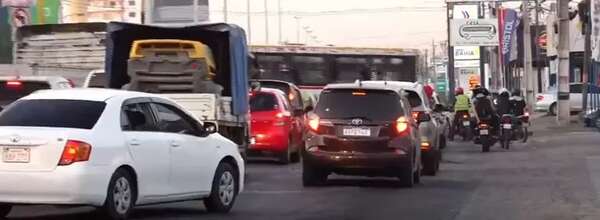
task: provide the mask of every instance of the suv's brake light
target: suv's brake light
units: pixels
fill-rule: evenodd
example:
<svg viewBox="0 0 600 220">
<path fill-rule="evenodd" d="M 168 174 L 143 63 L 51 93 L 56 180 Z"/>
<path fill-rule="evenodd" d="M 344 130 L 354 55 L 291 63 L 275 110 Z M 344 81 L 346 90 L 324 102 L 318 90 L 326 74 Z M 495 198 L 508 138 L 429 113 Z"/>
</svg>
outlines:
<svg viewBox="0 0 600 220">
<path fill-rule="evenodd" d="M 396 122 L 396 131 L 400 134 L 404 132 L 408 129 L 408 121 L 406 117 L 402 116 L 403 117 L 398 118 Z"/>
<path fill-rule="evenodd" d="M 82 141 L 68 140 L 66 144 L 65 145 L 63 152 L 58 165 L 69 165 L 75 163 L 75 162 L 88 161 L 91 153 L 91 145 Z"/>
<path fill-rule="evenodd" d="M 412 115 L 413 119 L 418 120 L 420 112 L 414 111 L 416 112 L 412 112 Z"/>
<path fill-rule="evenodd" d="M 6 81 L 6 86 L 9 87 L 20 87 L 22 86 L 22 82 L 20 81 Z"/>
<path fill-rule="evenodd" d="M 310 129 L 316 132 L 317 131 L 318 131 L 320 120 L 318 116 L 314 116 L 310 118 L 309 119 L 308 124 Z"/>
</svg>

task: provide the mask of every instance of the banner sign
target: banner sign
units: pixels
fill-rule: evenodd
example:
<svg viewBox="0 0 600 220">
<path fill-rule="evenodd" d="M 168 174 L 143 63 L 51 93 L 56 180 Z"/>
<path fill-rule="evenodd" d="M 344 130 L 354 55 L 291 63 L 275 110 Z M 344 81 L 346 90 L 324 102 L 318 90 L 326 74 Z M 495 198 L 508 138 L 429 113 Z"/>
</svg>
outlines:
<svg viewBox="0 0 600 220">
<path fill-rule="evenodd" d="M 591 11 L 590 15 L 591 15 L 592 30 L 591 34 L 592 42 L 591 40 L 592 52 L 592 59 L 596 61 L 600 61 L 600 0 L 591 0 Z"/>
<path fill-rule="evenodd" d="M 514 53 L 514 48 L 516 45 L 516 31 L 519 24 L 519 20 L 518 15 L 516 10 L 510 9 L 501 9 L 498 17 L 499 23 L 502 28 L 500 32 L 501 36 L 500 41 L 500 47 L 502 54 L 502 61 L 505 65 L 512 61 L 511 57 L 515 57 L 510 55 Z"/>
<path fill-rule="evenodd" d="M 494 19 L 451 19 L 451 37 L 450 42 L 452 46 L 498 46 L 498 21 Z"/>
</svg>

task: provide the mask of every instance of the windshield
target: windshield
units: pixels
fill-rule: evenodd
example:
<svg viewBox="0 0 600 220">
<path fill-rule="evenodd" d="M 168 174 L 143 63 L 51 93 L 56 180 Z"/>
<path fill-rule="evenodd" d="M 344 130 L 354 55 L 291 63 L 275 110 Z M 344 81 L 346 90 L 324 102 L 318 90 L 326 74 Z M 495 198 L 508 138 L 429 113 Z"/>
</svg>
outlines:
<svg viewBox="0 0 600 220">
<path fill-rule="evenodd" d="M 327 119 L 339 119 L 362 118 L 377 121 L 383 121 L 394 120 L 403 114 L 399 97 L 396 92 L 375 90 L 364 90 L 337 89 L 333 90 L 325 90 L 321 93 L 315 112 L 319 117 Z"/>
<path fill-rule="evenodd" d="M 251 112 L 255 112 L 268 111 L 276 110 L 278 107 L 277 101 L 276 97 L 272 94 L 268 93 L 254 93 L 250 98 L 250 106 Z"/>
<path fill-rule="evenodd" d="M 104 102 L 73 100 L 21 100 L 14 103 L 0 113 L 0 126 L 13 126 L 36 127 L 54 127 L 69 128 L 92 129 L 101 115 L 106 105 Z"/>
<path fill-rule="evenodd" d="M 7 105 L 38 90 L 49 89 L 51 88 L 47 82 L 25 81 L 12 81 L 0 80 L 0 106 L 4 108 Z"/>
</svg>

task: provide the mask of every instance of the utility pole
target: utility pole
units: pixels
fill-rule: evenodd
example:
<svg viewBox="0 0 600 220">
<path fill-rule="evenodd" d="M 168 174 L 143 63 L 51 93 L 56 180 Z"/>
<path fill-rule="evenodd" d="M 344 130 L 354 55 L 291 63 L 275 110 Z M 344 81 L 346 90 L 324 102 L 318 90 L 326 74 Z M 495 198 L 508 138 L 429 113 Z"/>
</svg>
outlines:
<svg viewBox="0 0 600 220">
<path fill-rule="evenodd" d="M 278 43 L 281 44 L 282 42 L 282 11 L 281 0 L 278 0 Z"/>
<path fill-rule="evenodd" d="M 557 122 L 562 125 L 567 125 L 570 121 L 570 114 L 569 91 L 569 5 L 568 7 L 569 0 L 558 0 L 558 8 L 559 30 L 558 59 L 559 59 L 558 80 L 558 102 L 557 108 L 558 112 L 557 117 Z"/>
<path fill-rule="evenodd" d="M 269 24 L 268 5 L 268 1 L 266 0 L 264 0 L 265 19 L 265 44 L 269 45 Z"/>
<path fill-rule="evenodd" d="M 584 17 L 583 26 L 585 35 L 584 56 L 583 78 L 582 105 L 583 114 L 587 114 L 588 104 L 588 99 L 589 83 L 592 75 L 590 69 L 591 71 L 591 30 L 592 32 L 591 23 L 591 18 L 590 20 L 591 12 L 591 0 L 585 0 L 581 3 L 585 9 L 580 8 L 580 15 Z M 585 14 L 581 12 L 585 12 Z"/>
<path fill-rule="evenodd" d="M 537 75 L 535 75 L 535 79 L 534 82 L 537 86 L 535 91 L 539 93 L 542 92 L 542 73 L 541 62 L 539 61 L 543 60 L 540 57 L 541 53 L 539 40 L 541 31 L 538 29 L 540 29 L 539 25 L 539 11 L 541 6 L 540 5 L 539 0 L 535 0 L 535 30 L 534 28 L 535 36 L 535 43 L 534 41 L 535 47 L 535 58 L 537 71 Z"/>
<path fill-rule="evenodd" d="M 454 48 L 451 44 L 451 39 L 450 41 L 451 35 L 450 24 L 451 20 L 453 17 L 453 4 L 449 2 L 447 2 L 447 28 L 448 50 L 448 63 L 447 67 L 448 67 L 447 71 L 448 77 L 448 99 L 449 103 L 454 103 L 455 98 L 454 94 L 455 86 L 456 79 L 455 81 L 454 66 Z"/>
<path fill-rule="evenodd" d="M 227 23 L 228 21 L 228 0 L 224 0 L 223 7 L 224 18 L 224 22 Z"/>
<path fill-rule="evenodd" d="M 252 15 L 251 14 L 251 7 L 250 0 L 247 0 L 247 21 L 248 39 L 248 44 L 252 44 L 252 38 L 251 23 L 251 19 Z"/>
<path fill-rule="evenodd" d="M 479 46 L 479 60 L 480 60 L 479 64 L 480 80 L 480 84 L 482 87 L 486 87 L 487 78 L 485 70 L 485 58 L 487 55 L 485 46 Z M 478 18 L 481 19 L 485 18 L 484 7 L 485 2 L 481 2 L 478 6 Z"/>
<path fill-rule="evenodd" d="M 534 95 L 534 87 L 532 65 L 532 52 L 530 22 L 530 18 L 528 6 L 529 4 L 529 0 L 522 0 L 522 18 L 524 30 L 523 33 L 523 38 L 524 56 L 523 60 L 524 68 L 524 73 L 522 78 L 522 82 L 526 82 L 523 85 L 526 91 L 526 95 L 527 107 L 528 111 L 533 111 L 532 104 L 535 100 Z"/>
<path fill-rule="evenodd" d="M 436 66 L 437 68 L 436 57 L 436 52 L 435 39 L 432 39 L 432 61 L 431 63 L 433 67 L 432 71 L 432 75 L 434 76 L 431 77 L 433 82 L 437 85 L 437 80 L 438 76 L 437 75 L 437 71 Z"/>
</svg>

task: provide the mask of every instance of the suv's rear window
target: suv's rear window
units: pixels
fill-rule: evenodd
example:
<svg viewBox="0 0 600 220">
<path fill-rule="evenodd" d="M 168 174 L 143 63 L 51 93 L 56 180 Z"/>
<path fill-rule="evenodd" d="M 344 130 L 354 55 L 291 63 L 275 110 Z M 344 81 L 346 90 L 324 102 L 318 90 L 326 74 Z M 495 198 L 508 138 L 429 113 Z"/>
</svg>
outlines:
<svg viewBox="0 0 600 220">
<path fill-rule="evenodd" d="M 93 128 L 105 108 L 106 104 L 103 102 L 76 100 L 19 100 L 0 113 L 0 126 L 15 126 L 38 127 L 53 127 L 70 128 L 89 129 Z"/>
<path fill-rule="evenodd" d="M 319 101 L 316 107 L 315 112 L 320 118 L 337 119 L 364 118 L 368 120 L 383 121 L 394 120 L 403 114 L 398 94 L 392 91 L 368 90 L 359 91 L 346 89 L 338 89 L 334 90 L 324 90 L 319 97 Z"/>
<path fill-rule="evenodd" d="M 38 90 L 49 89 L 52 87 L 46 82 L 24 81 L 12 81 L 0 80 L 0 106 L 5 106 L 17 100 L 34 92 Z"/>
<path fill-rule="evenodd" d="M 267 111 L 271 111 L 277 109 L 277 101 L 276 97 L 272 94 L 268 93 L 254 93 L 250 98 L 250 104 L 251 112 Z"/>
</svg>

